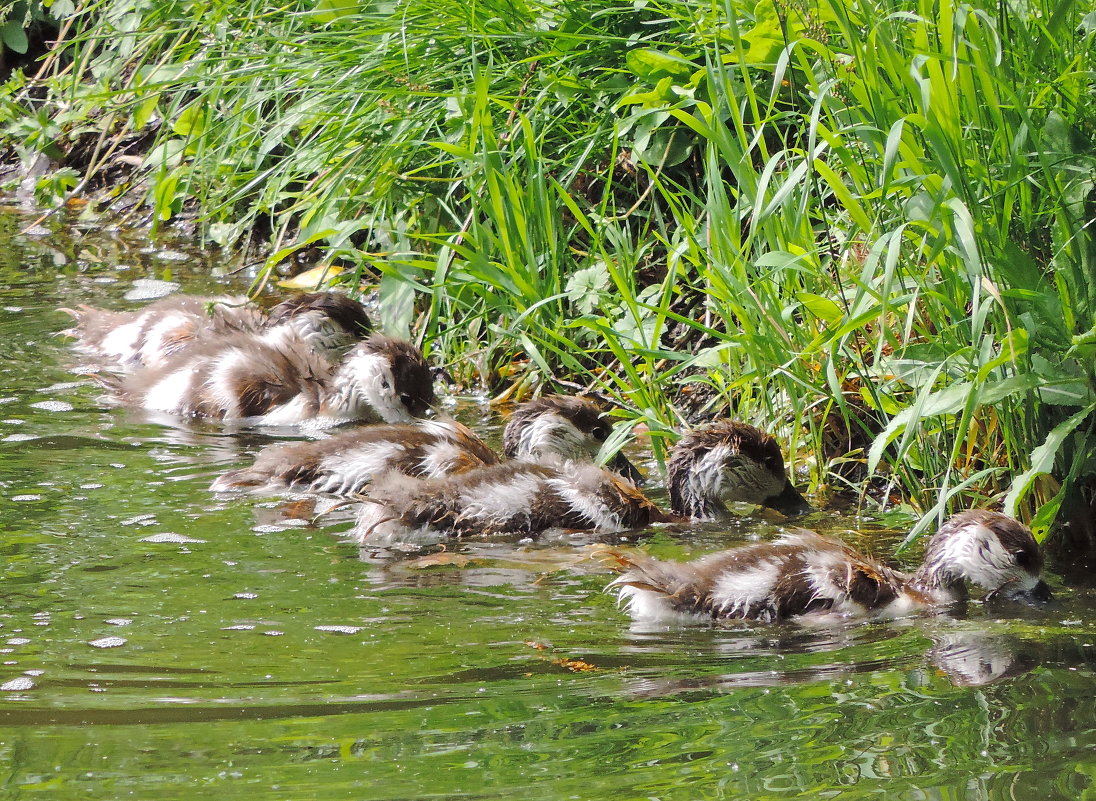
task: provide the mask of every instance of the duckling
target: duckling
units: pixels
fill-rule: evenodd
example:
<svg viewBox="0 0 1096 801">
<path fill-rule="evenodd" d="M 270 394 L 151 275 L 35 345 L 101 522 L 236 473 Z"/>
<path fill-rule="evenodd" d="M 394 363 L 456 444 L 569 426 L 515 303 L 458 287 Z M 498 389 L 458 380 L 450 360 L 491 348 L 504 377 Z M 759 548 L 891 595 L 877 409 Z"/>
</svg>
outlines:
<svg viewBox="0 0 1096 801">
<path fill-rule="evenodd" d="M 331 425 L 351 421 L 406 423 L 426 414 L 435 400 L 431 368 L 415 345 L 376 333 L 350 350 L 336 367 L 301 341 L 289 340 L 276 347 L 250 337 L 228 337 L 222 341 L 202 343 L 155 369 L 146 369 L 114 381 L 115 398 L 120 403 L 151 411 L 228 420 L 240 418 L 257 425 L 290 425 L 304 423 Z"/>
<path fill-rule="evenodd" d="M 809 508 L 784 475 L 783 460 L 775 440 L 743 423 L 718 423 L 683 438 L 672 448 L 669 471 L 672 516 L 664 513 L 627 479 L 591 464 L 572 462 L 534 466 L 515 461 L 495 468 L 482 468 L 446 478 L 425 480 L 389 474 L 366 495 L 354 535 L 362 542 L 432 542 L 450 535 L 508 530 L 532 535 L 556 527 L 611 533 L 654 523 L 712 519 L 727 512 L 725 501 L 738 500 L 770 504 L 794 514 Z"/>
<path fill-rule="evenodd" d="M 254 335 L 277 347 L 288 337 L 300 338 L 310 346 L 325 353 L 331 353 L 364 337 L 372 326 L 361 303 L 341 294 L 333 292 L 316 292 L 301 295 L 279 303 L 267 314 L 243 297 L 204 297 L 180 295 L 163 298 L 137 311 L 119 312 L 82 306 L 77 309 L 59 309 L 73 317 L 77 325 L 61 333 L 78 339 L 74 349 L 127 369 L 162 366 L 170 359 L 199 343 L 235 335 Z"/>
<path fill-rule="evenodd" d="M 360 511 L 354 534 L 361 544 L 384 545 L 398 542 L 430 544 L 451 536 L 512 533 L 537 534 L 551 528 L 613 532 L 639 528 L 670 520 L 626 478 L 592 464 L 571 462 L 555 467 L 527 462 L 508 462 L 438 479 L 416 479 L 390 471 L 376 478 Z"/>
<path fill-rule="evenodd" d="M 674 512 L 697 520 L 714 520 L 726 515 L 726 503 L 743 502 L 769 507 L 788 515 L 802 514 L 812 509 L 786 476 L 784 461 L 779 445 L 773 437 L 748 424 L 732 421 L 722 421 L 710 424 L 685 435 L 673 446 L 667 466 L 670 503 Z"/>
<path fill-rule="evenodd" d="M 929 541 L 921 567 L 911 576 L 858 553 L 842 542 L 800 528 L 771 543 L 754 544 L 715 553 L 688 563 L 662 561 L 643 555 L 605 549 L 623 574 L 609 584 L 636 622 L 694 624 L 733 619 L 747 619 L 774 622 L 805 616 L 892 617 L 965 600 L 967 581 L 988 591 L 990 596 L 1030 602 L 1051 600 L 1050 590 L 1041 578 L 1042 557 L 1031 531 L 1012 518 L 992 511 L 972 510 L 952 516 Z"/>
<path fill-rule="evenodd" d="M 612 432 L 612 425 L 601 405 L 586 396 L 549 395 L 523 403 L 514 411 L 505 427 L 503 441 L 505 456 L 510 459 L 520 459 L 543 464 L 557 464 L 562 461 L 585 462 L 596 460 L 601 448 Z M 622 452 L 618 452 L 609 464 L 611 469 L 636 483 L 641 481 L 641 474 Z"/>
<path fill-rule="evenodd" d="M 357 495 L 378 475 L 390 469 L 411 476 L 440 477 L 498 463 L 498 457 L 470 429 L 454 419 L 440 419 L 411 424 L 374 425 L 340 433 L 321 440 L 271 445 L 262 450 L 251 467 L 228 472 L 218 477 L 209 488 L 213 491 L 244 489 L 266 492 L 289 490 L 349 496 Z"/>
<path fill-rule="evenodd" d="M 416 425 L 380 425 L 339 433 L 323 440 L 267 446 L 251 467 L 226 473 L 214 481 L 211 490 L 251 489 L 262 492 L 289 490 L 352 496 L 362 492 L 375 476 L 389 470 L 416 477 L 436 478 L 498 463 L 498 457 L 470 429 L 454 420 L 438 420 Z M 507 458 L 552 465 L 592 461 L 612 429 L 599 405 L 584 397 L 551 396 L 523 403 L 511 416 L 504 430 L 504 451 Z M 615 462 L 638 474 L 626 458 Z"/>
</svg>

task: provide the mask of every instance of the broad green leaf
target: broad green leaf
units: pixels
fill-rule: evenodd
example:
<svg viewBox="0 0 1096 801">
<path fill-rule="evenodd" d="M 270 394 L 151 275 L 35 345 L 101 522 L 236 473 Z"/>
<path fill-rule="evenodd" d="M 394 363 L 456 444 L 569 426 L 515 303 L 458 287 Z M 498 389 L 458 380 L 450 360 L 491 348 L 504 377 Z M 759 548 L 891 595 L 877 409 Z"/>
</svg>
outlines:
<svg viewBox="0 0 1096 801">
<path fill-rule="evenodd" d="M 844 317 L 844 310 L 833 300 L 814 294 L 806 292 L 799 292 L 796 297 L 811 314 L 827 323 L 835 323 Z"/>
<path fill-rule="evenodd" d="M 29 47 L 29 42 L 26 34 L 20 22 L 16 20 L 10 20 L 0 26 L 0 41 L 10 49 L 15 52 L 21 54 L 25 54 Z"/>
<path fill-rule="evenodd" d="M 627 52 L 626 63 L 628 67 L 634 74 L 643 79 L 652 82 L 657 82 L 665 78 L 677 78 L 681 82 L 687 82 L 696 68 L 696 64 L 678 55 L 667 53 L 651 48 L 641 48 Z"/>
<path fill-rule="evenodd" d="M 1039 475 L 1051 473 L 1057 456 L 1066 438 L 1096 411 L 1096 404 L 1092 404 L 1073 415 L 1055 427 L 1048 435 L 1045 441 L 1031 452 L 1031 466 L 1015 480 L 1004 502 L 1004 512 L 1015 517 L 1018 505 L 1026 495 L 1034 481 Z"/>
<path fill-rule="evenodd" d="M 180 136 L 196 138 L 201 136 L 204 132 L 206 127 L 206 109 L 199 103 L 194 103 L 183 110 L 172 126 L 173 132 Z"/>
</svg>

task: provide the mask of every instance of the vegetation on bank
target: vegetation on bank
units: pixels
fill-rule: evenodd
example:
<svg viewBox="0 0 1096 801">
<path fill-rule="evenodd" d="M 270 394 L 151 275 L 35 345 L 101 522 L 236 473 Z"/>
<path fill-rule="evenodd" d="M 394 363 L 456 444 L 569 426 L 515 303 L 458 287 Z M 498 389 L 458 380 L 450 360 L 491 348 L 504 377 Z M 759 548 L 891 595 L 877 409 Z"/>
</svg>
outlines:
<svg viewBox="0 0 1096 801">
<path fill-rule="evenodd" d="M 853 0 L 448 2 L 112 0 L 57 12 L 59 46 L 9 77 L 0 94 L 0 175 L 33 182 L 39 203 L 54 207 L 74 194 L 146 212 L 157 226 L 197 209 L 208 241 L 233 249 L 262 242 L 268 254 L 258 282 L 297 252 L 316 249 L 358 288 L 379 287 L 385 327 L 414 334 L 458 380 L 497 391 L 565 381 L 592 386 L 618 400 L 627 414 L 620 437 L 641 421 L 659 438 L 707 414 L 727 414 L 778 431 L 815 487 L 903 497 L 922 517 L 914 536 L 952 509 L 997 503 L 1030 520 L 1041 537 L 1057 520 L 1079 541 L 1096 543 L 1096 55 L 1096 13 L 1077 1 Z"/>
</svg>

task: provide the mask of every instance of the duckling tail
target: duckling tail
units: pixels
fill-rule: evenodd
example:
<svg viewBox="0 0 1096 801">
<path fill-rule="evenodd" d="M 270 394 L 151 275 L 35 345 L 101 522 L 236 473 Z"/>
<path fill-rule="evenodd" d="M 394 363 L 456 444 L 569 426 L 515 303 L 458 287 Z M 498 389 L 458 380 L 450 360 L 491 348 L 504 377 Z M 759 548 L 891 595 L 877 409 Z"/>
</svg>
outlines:
<svg viewBox="0 0 1096 801">
<path fill-rule="evenodd" d="M 604 547 L 596 550 L 593 555 L 612 569 L 622 573 L 607 586 L 607 591 L 623 587 L 632 587 L 665 595 L 673 594 L 673 589 L 664 573 L 665 563 L 638 552 L 627 552 L 611 547 Z"/>
</svg>

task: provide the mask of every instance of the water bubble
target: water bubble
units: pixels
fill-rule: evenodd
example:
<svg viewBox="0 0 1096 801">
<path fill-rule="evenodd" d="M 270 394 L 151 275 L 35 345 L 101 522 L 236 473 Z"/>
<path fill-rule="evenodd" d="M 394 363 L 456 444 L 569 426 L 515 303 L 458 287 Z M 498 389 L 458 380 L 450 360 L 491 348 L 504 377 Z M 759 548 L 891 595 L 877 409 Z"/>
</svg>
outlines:
<svg viewBox="0 0 1096 801">
<path fill-rule="evenodd" d="M 32 678 L 25 676 L 21 676 L 10 680 L 0 685 L 0 691 L 23 691 L 32 689 L 35 686 Z"/>
<path fill-rule="evenodd" d="M 258 594 L 251 592 L 239 592 L 231 596 L 235 599 L 253 599 L 258 598 Z"/>
<path fill-rule="evenodd" d="M 121 521 L 120 526 L 129 526 L 138 525 L 142 526 L 155 525 L 156 521 L 154 514 L 143 514 Z"/>
<path fill-rule="evenodd" d="M 115 626 L 126 626 L 132 624 L 132 619 L 128 618 L 110 618 L 103 621 L 104 623 Z"/>
<path fill-rule="evenodd" d="M 351 635 L 357 633 L 362 630 L 363 627 L 358 626 L 340 625 L 320 625 L 314 627 L 315 630 L 320 631 Z"/>
<path fill-rule="evenodd" d="M 100 648 L 112 648 L 124 645 L 128 641 L 124 638 L 116 636 L 108 636 L 88 642 L 88 644 L 93 647 Z"/>
<path fill-rule="evenodd" d="M 125 293 L 124 299 L 131 301 L 150 300 L 164 297 L 176 291 L 181 287 L 178 283 L 153 279 L 137 279 L 133 281 L 133 288 Z"/>
<path fill-rule="evenodd" d="M 253 630 L 257 627 L 252 624 L 238 624 L 230 626 L 224 627 L 223 626 L 222 630 L 229 631 L 239 630 L 248 631 Z"/>
<path fill-rule="evenodd" d="M 47 400 L 31 403 L 30 407 L 46 411 L 57 412 L 66 412 L 71 411 L 75 408 L 72 404 L 62 401 L 52 400 Z"/>
<path fill-rule="evenodd" d="M 206 540 L 191 538 L 175 533 L 163 532 L 139 539 L 140 542 L 163 543 L 189 544 L 198 543 L 205 543 Z"/>
<path fill-rule="evenodd" d="M 12 496 L 11 500 L 14 502 L 20 502 L 37 501 L 42 500 L 42 496 L 37 494 L 27 494 L 21 495 Z"/>
<path fill-rule="evenodd" d="M 17 433 L 13 433 L 3 438 L 3 442 L 17 442 L 30 441 L 40 438 L 36 435 Z"/>
<path fill-rule="evenodd" d="M 12 637 L 7 640 L 7 644 L 15 646 L 28 644 L 32 641 L 28 638 L 18 637 Z"/>
</svg>

